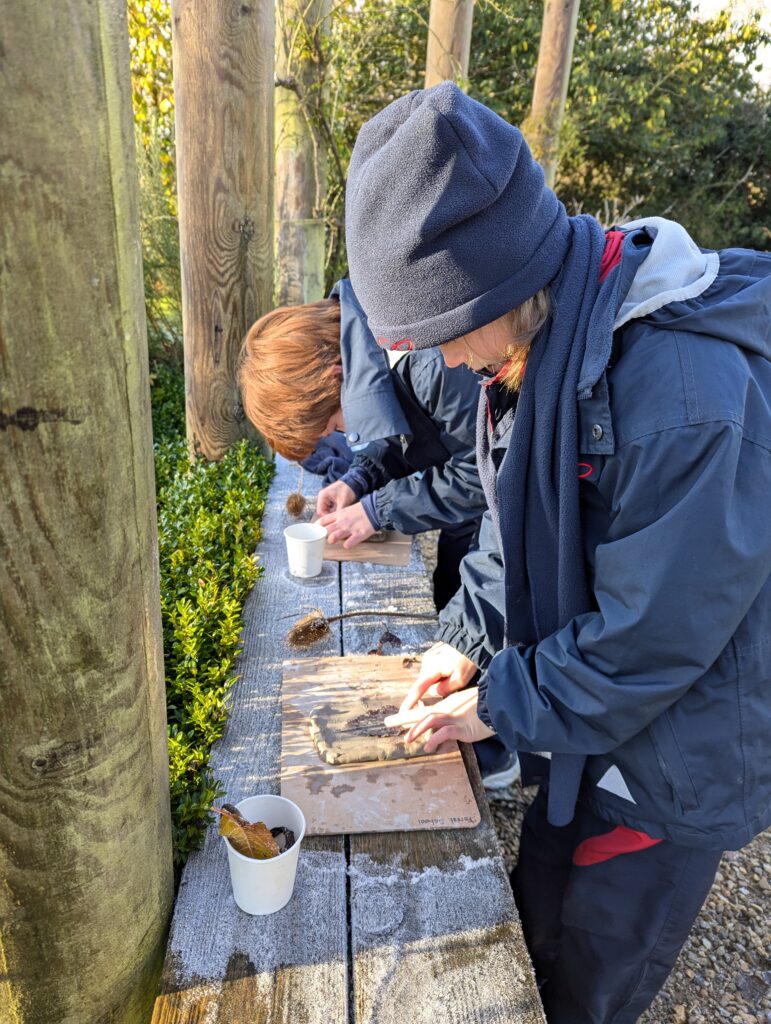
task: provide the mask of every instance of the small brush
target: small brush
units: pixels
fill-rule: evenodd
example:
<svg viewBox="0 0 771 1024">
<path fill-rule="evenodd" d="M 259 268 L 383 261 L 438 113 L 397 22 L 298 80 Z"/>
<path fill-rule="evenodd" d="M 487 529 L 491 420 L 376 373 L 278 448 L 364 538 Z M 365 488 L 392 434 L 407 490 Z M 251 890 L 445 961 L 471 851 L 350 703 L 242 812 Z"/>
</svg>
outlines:
<svg viewBox="0 0 771 1024">
<path fill-rule="evenodd" d="M 328 617 L 319 609 L 314 609 L 300 619 L 291 627 L 286 636 L 286 640 L 289 645 L 296 648 L 307 648 L 322 640 L 330 634 L 330 624 L 347 618 L 363 616 L 376 617 L 391 616 L 434 621 L 437 615 L 431 614 L 416 614 L 409 612 L 374 610 L 355 610 Z"/>
<path fill-rule="evenodd" d="M 306 504 L 306 500 L 302 493 L 303 473 L 303 466 L 299 466 L 299 475 L 297 491 L 289 494 L 286 501 L 286 511 L 294 518 L 299 518 L 305 510 Z"/>
</svg>

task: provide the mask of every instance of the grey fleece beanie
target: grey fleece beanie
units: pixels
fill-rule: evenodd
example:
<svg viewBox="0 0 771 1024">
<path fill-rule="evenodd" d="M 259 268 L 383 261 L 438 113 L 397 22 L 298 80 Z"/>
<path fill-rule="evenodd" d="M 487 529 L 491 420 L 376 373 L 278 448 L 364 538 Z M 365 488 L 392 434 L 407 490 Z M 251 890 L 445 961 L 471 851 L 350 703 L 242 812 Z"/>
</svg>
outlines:
<svg viewBox="0 0 771 1024">
<path fill-rule="evenodd" d="M 555 278 L 570 245 L 571 226 L 563 205 L 545 184 L 542 170 L 534 160 L 520 131 L 447 81 L 427 90 L 417 90 L 392 102 L 361 128 L 352 154 L 346 194 L 346 237 L 351 282 L 380 346 L 425 349 L 452 340 L 494 320 L 526 300 Z"/>
</svg>

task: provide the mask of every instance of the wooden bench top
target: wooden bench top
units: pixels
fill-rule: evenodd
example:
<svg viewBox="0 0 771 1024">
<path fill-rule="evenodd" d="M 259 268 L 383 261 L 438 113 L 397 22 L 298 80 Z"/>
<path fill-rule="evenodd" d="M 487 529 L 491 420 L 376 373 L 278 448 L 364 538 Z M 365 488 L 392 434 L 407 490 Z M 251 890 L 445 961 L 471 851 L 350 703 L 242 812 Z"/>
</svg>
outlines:
<svg viewBox="0 0 771 1024">
<path fill-rule="evenodd" d="M 183 872 L 152 1024 L 403 1024 L 544 1024 L 543 1013 L 498 842 L 472 750 L 463 751 L 483 820 L 476 829 L 424 831 L 306 838 L 302 846 L 293 898 L 281 912 L 254 918 L 238 910 L 232 897 L 225 851 L 213 822 L 202 850 L 190 858 Z M 287 495 L 296 488 L 297 469 L 280 458 L 266 509 L 258 555 L 265 569 L 247 602 L 240 678 L 232 692 L 232 713 L 225 734 L 213 750 L 212 767 L 232 803 L 258 792 L 279 792 L 281 661 L 298 655 L 284 641 L 285 632 L 300 613 L 317 606 L 328 616 L 350 609 L 393 606 L 416 614 L 434 611 L 428 585 L 416 544 L 409 567 L 327 562 L 321 581 L 299 582 L 288 576 L 282 530 L 290 521 L 284 508 Z M 432 640 L 432 622 L 385 617 L 335 622 L 331 637 L 308 651 L 314 655 L 365 654 L 373 648 L 386 625 L 404 641 L 404 650 L 424 650 Z M 319 479 L 306 477 L 305 493 L 314 496 Z"/>
</svg>

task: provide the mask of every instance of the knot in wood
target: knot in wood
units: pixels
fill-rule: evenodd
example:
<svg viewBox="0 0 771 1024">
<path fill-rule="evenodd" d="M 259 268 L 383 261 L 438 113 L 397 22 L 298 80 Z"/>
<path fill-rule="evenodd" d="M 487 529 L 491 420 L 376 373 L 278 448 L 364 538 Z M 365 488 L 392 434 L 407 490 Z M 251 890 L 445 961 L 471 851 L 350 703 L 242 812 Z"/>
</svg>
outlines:
<svg viewBox="0 0 771 1024">
<path fill-rule="evenodd" d="M 61 409 L 43 410 L 25 406 L 19 408 L 13 413 L 6 413 L 0 410 L 0 429 L 5 429 L 10 426 L 14 426 L 23 431 L 33 431 L 42 423 L 47 423 L 61 421 L 76 425 L 82 423 L 83 419 L 77 415 Z"/>
<path fill-rule="evenodd" d="M 241 236 L 242 240 L 247 244 L 251 241 L 255 233 L 254 221 L 246 214 L 236 225 L 236 229 Z"/>
</svg>

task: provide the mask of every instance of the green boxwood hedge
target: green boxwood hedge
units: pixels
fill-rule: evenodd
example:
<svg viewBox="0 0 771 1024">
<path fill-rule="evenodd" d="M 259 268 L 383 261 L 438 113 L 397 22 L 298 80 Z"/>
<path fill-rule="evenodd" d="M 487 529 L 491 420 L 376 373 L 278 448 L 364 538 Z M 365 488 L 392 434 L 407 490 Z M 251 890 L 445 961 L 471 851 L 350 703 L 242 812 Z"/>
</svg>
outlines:
<svg viewBox="0 0 771 1024">
<path fill-rule="evenodd" d="M 222 734 L 227 717 L 228 692 L 237 677 L 233 665 L 239 649 L 243 602 L 262 571 L 254 557 L 267 492 L 274 465 L 246 441 L 234 445 L 219 463 L 190 462 L 184 432 L 184 387 L 181 373 L 161 364 L 153 372 L 152 396 L 166 692 L 169 729 L 170 783 L 175 862 L 179 868 L 191 851 L 200 848 L 208 819 L 207 808 L 223 793 L 209 766 L 210 746 Z"/>
</svg>

